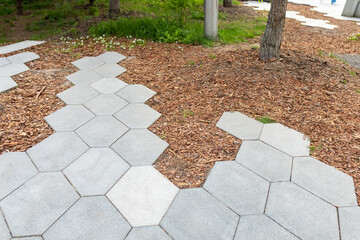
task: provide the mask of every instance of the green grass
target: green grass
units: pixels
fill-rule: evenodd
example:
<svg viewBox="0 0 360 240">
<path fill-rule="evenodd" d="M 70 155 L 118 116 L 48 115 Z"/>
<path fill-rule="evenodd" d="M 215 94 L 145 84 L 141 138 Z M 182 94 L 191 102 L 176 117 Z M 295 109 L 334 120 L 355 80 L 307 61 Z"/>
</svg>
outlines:
<svg viewBox="0 0 360 240">
<path fill-rule="evenodd" d="M 272 119 L 267 116 L 264 116 L 260 118 L 255 119 L 262 123 L 266 124 L 267 123 L 276 123 L 276 121 Z"/>
</svg>

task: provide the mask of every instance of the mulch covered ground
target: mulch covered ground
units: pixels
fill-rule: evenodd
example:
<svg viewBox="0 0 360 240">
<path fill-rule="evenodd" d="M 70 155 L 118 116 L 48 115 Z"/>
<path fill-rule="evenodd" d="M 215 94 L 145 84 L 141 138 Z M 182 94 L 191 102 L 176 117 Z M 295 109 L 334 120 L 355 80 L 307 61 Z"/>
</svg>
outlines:
<svg viewBox="0 0 360 240">
<path fill-rule="evenodd" d="M 325 30 L 303 26 L 294 20 L 287 20 L 281 59 L 262 62 L 258 60 L 259 50 L 250 48 L 260 42 L 257 38 L 250 44 L 243 44 L 210 48 L 186 45 L 149 43 L 130 49 L 115 49 L 129 58 L 120 64 L 129 70 L 119 77 L 128 83 L 143 84 L 159 93 L 147 103 L 163 116 L 149 129 L 169 143 L 169 147 L 156 163 L 156 168 L 180 188 L 197 187 L 202 185 L 215 161 L 233 160 L 242 142 L 214 126 L 224 111 L 239 111 L 254 118 L 267 116 L 310 137 L 312 145 L 315 149 L 313 156 L 320 160 L 345 172 L 354 177 L 358 199 L 360 201 L 360 93 L 355 90 L 360 89 L 359 70 L 353 69 L 333 58 L 327 57 L 325 53 L 360 53 L 360 42 L 348 41 L 347 37 L 360 30 L 356 23 L 335 20 L 330 18 L 331 24 L 339 25 L 339 30 Z M 15 77 L 20 87 L 0 95 L 0 152 L 9 151 L 23 151 L 50 135 L 52 131 L 42 118 L 65 105 L 55 95 L 70 86 L 64 77 L 77 70 L 69 63 L 84 56 L 96 56 L 105 51 L 103 46 L 88 40 L 84 47 L 74 49 L 69 54 L 56 50 L 61 49 L 66 45 L 54 41 L 31 49 L 40 55 L 40 59 L 29 64 L 31 70 Z M 307 17 L 320 18 L 321 14 L 309 10 L 307 6 L 289 4 L 288 9 L 299 11 Z M 122 44 L 130 44 L 130 40 L 121 39 Z M 357 71 L 356 76 L 351 75 L 349 71 Z"/>
</svg>

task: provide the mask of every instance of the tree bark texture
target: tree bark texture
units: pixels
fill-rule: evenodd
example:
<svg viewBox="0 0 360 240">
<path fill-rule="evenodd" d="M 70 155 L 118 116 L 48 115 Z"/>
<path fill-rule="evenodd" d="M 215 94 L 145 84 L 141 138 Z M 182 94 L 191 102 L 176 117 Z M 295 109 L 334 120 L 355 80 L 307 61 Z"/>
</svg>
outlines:
<svg viewBox="0 0 360 240">
<path fill-rule="evenodd" d="M 23 15 L 23 9 L 22 0 L 16 0 L 16 3 L 17 15 Z"/>
<path fill-rule="evenodd" d="M 267 27 L 266 27 L 264 35 L 262 37 L 260 45 L 260 59 L 265 60 L 277 57 L 279 57 L 280 47 L 281 47 L 282 35 L 285 23 L 287 0 L 272 0 L 271 7 L 270 11 L 268 15 Z"/>
<path fill-rule="evenodd" d="M 117 18 L 119 16 L 120 12 L 120 0 L 109 0 L 109 17 L 112 18 Z"/>
<path fill-rule="evenodd" d="M 232 7 L 232 0 L 223 0 L 223 7 Z"/>
</svg>

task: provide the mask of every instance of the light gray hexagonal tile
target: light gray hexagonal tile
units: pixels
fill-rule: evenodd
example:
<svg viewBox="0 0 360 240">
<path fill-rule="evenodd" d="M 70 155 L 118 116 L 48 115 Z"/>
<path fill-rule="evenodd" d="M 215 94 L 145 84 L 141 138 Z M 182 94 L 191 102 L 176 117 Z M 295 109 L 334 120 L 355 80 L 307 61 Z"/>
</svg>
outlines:
<svg viewBox="0 0 360 240">
<path fill-rule="evenodd" d="M 357 206 L 357 201 L 355 192 L 354 183 L 352 177 L 346 174 L 311 157 L 299 157 L 294 159 L 292 174 L 292 181 L 297 184 L 303 187 L 314 194 L 336 206 Z"/>
<path fill-rule="evenodd" d="M 45 41 L 36 41 L 26 40 L 24 41 L 19 42 L 12 44 L 11 44 L 4 46 L 0 47 L 0 54 L 5 54 L 16 51 L 24 49 L 30 47 L 40 44 L 45 43 Z"/>
<path fill-rule="evenodd" d="M 309 156 L 309 151 L 310 141 L 301 133 L 277 123 L 268 123 L 270 124 L 265 124 L 263 130 L 259 139 L 274 147 L 294 157 L 299 156 Z"/>
<path fill-rule="evenodd" d="M 91 70 L 100 66 L 106 63 L 104 63 L 104 62 L 95 57 L 84 57 L 80 59 L 73 62 L 71 63 L 75 66 L 81 70 Z"/>
<path fill-rule="evenodd" d="M 80 70 L 70 75 L 66 76 L 66 79 L 70 81 L 74 84 L 82 84 L 87 85 L 96 81 L 104 77 L 100 75 L 93 71 L 87 70 Z"/>
<path fill-rule="evenodd" d="M 114 143 L 118 139 L 128 131 L 128 128 L 118 120 L 111 116 L 98 116 L 93 119 L 75 131 L 90 147 L 107 147 Z"/>
<path fill-rule="evenodd" d="M 88 102 L 84 104 L 87 108 L 97 115 L 112 115 L 114 114 L 123 108 L 129 103 L 115 94 L 100 94 L 100 95 L 94 98 Z"/>
<path fill-rule="evenodd" d="M 266 201 L 269 187 L 269 182 L 268 182 L 237 163 L 233 161 L 228 161 L 224 162 L 216 162 L 207 179 L 203 187 L 217 198 L 240 215 L 257 214 L 263 213 L 264 211 Z"/>
<path fill-rule="evenodd" d="M 49 115 L 44 118 L 45 120 L 50 126 L 53 130 L 58 131 L 73 131 L 94 117 L 95 115 L 83 106 L 81 105 L 68 105 L 53 113 Z"/>
<path fill-rule="evenodd" d="M 269 181 L 289 181 L 290 179 L 292 163 L 292 157 L 264 143 L 260 141 L 243 141 L 235 160 L 256 173 L 260 175 Z"/>
<path fill-rule="evenodd" d="M 239 112 L 224 112 L 223 114 L 217 123 L 216 126 L 221 129 L 242 140 L 254 140 L 259 139 L 260 135 L 261 132 L 264 124 L 243 114 Z"/>
<path fill-rule="evenodd" d="M 97 195 L 101 195 L 105 194 L 128 169 L 130 166 L 110 148 L 91 148 L 70 165 L 63 171 L 69 180 L 82 196 Z"/>
<path fill-rule="evenodd" d="M 133 227 L 156 225 L 159 224 L 166 211 L 175 197 L 179 189 L 154 168 L 151 166 L 147 166 L 143 167 L 131 167 L 107 194 L 107 196 L 113 204 L 114 204 Z"/>
<path fill-rule="evenodd" d="M 38 172 L 28 156 L 25 152 L 7 152 L 0 155 L 0 200 L 13 191 L 32 177 Z"/>
<path fill-rule="evenodd" d="M 339 208 L 339 218 L 341 235 L 341 239 L 344 240 L 351 240 L 360 239 L 360 206 L 355 206 L 357 207 L 349 207 Z"/>
<path fill-rule="evenodd" d="M 117 52 L 106 52 L 96 57 L 100 60 L 107 63 L 117 63 L 125 59 L 126 57 L 123 55 Z"/>
<path fill-rule="evenodd" d="M 152 165 L 168 146 L 169 145 L 147 129 L 135 129 L 128 132 L 111 146 L 111 147 L 131 165 L 136 166 Z"/>
<path fill-rule="evenodd" d="M 233 239 L 238 221 L 239 216 L 237 215 L 215 198 L 201 188 L 195 189 L 181 189 L 174 201 L 168 210 L 160 224 L 168 233 L 172 237 L 175 239 L 205 239 L 209 240 L 214 239 Z"/>
<path fill-rule="evenodd" d="M 63 169 L 86 151 L 88 147 L 75 133 L 71 132 L 56 132 L 50 136 L 31 148 L 27 150 L 28 154 L 40 171 L 58 171 Z"/>
<path fill-rule="evenodd" d="M 142 85 L 138 85 L 137 84 L 133 85 L 129 85 L 122 89 L 117 93 L 118 95 L 126 100 L 131 103 L 144 103 L 156 94 L 154 91 Z"/>
<path fill-rule="evenodd" d="M 10 240 L 42 240 L 44 239 L 40 236 L 33 236 L 31 237 L 27 237 L 13 238 Z"/>
<path fill-rule="evenodd" d="M 10 77 L 0 77 L 0 92 L 4 92 L 16 87 L 17 86 L 19 85 Z"/>
<path fill-rule="evenodd" d="M 26 71 L 30 69 L 24 64 L 22 63 L 12 63 L 0 67 L 0 77 L 13 76 Z"/>
<path fill-rule="evenodd" d="M 129 105 L 122 109 L 114 115 L 114 116 L 130 128 L 147 128 L 155 122 L 161 115 L 161 114 L 150 107 L 144 104 L 129 104 Z"/>
<path fill-rule="evenodd" d="M 130 230 L 131 227 L 116 209 L 105 197 L 101 196 L 95 197 L 86 197 L 82 198 L 63 215 L 44 235 L 45 240 L 79 240 L 81 239 L 92 240 L 109 239 L 107 240 L 124 239 Z"/>
<path fill-rule="evenodd" d="M 8 61 L 9 60 L 14 63 L 24 63 L 32 61 L 41 58 L 38 55 L 33 52 L 24 52 L 14 55 L 8 57 Z"/>
<path fill-rule="evenodd" d="M 99 95 L 99 92 L 88 86 L 84 85 L 76 85 L 56 95 L 61 99 L 61 100 L 67 104 L 83 104 L 92 99 L 98 95 Z"/>
<path fill-rule="evenodd" d="M 128 85 L 128 84 L 124 82 L 119 79 L 115 78 L 103 78 L 99 80 L 89 85 L 96 90 L 101 93 L 113 93 L 117 92 L 121 89 Z"/>
<path fill-rule="evenodd" d="M 8 59 L 9 58 L 4 57 L 0 57 L 0 66 L 3 66 L 11 63 L 10 62 Z"/>
<path fill-rule="evenodd" d="M 337 211 L 335 207 L 326 202 L 296 185 L 290 182 L 281 182 L 277 183 L 272 183 L 270 189 L 265 213 L 270 217 L 297 236 L 301 239 L 322 239 L 326 240 L 335 239 L 339 239 L 339 228 L 338 224 Z"/>
<path fill-rule="evenodd" d="M 56 172 L 49 172 L 39 174 L 23 185 L 10 195 L 0 202 L 0 205 L 2 209 L 13 236 L 23 236 L 40 235 L 58 219 L 79 197 L 73 188 L 63 175 L 62 173 Z"/>
<path fill-rule="evenodd" d="M 259 215 L 255 215 L 241 216 L 237 230 L 234 240 L 266 240 L 270 239 L 283 240 L 294 240 L 299 239 L 296 237 L 287 230 L 275 222 L 267 216 L 263 214 Z"/>
<path fill-rule="evenodd" d="M 171 240 L 172 238 L 167 235 L 163 229 L 162 229 L 158 226 L 148 226 L 144 227 L 137 227 L 132 229 L 128 235 L 125 240 L 140 240 L 138 239 L 145 240 Z"/>
<path fill-rule="evenodd" d="M 0 209 L 0 239 L 7 240 L 11 238 L 11 236 L 9 230 L 3 217 L 3 215 Z"/>
<path fill-rule="evenodd" d="M 105 77 L 107 77 L 111 78 L 116 77 L 121 74 L 125 72 L 126 70 L 126 69 L 116 64 L 105 64 L 101 66 L 94 69 L 94 71 L 101 75 Z"/>
</svg>

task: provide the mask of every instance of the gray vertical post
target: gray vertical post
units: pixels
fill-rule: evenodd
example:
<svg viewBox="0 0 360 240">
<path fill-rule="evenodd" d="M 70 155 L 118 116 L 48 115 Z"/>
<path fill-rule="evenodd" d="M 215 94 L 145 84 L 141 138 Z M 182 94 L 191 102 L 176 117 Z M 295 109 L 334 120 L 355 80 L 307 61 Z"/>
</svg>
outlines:
<svg viewBox="0 0 360 240">
<path fill-rule="evenodd" d="M 217 40 L 218 32 L 218 0 L 205 0 L 204 3 L 204 29 L 205 37 L 210 39 L 213 40 Z"/>
<path fill-rule="evenodd" d="M 347 0 L 345 4 L 343 9 L 342 16 L 353 17 L 354 17 L 357 7 L 359 3 L 359 0 Z"/>
</svg>

